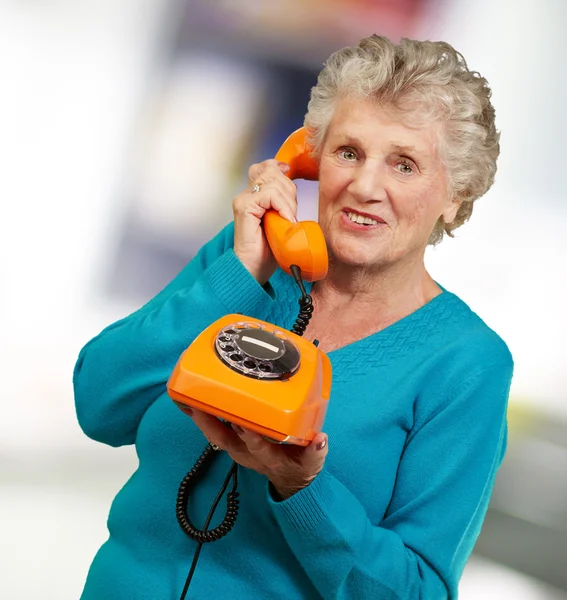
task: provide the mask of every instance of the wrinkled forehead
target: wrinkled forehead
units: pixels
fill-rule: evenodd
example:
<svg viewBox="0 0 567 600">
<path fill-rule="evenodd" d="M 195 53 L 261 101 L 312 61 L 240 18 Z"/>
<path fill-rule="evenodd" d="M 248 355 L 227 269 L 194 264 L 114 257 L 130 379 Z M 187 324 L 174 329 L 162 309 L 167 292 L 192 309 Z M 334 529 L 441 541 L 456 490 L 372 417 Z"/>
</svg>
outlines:
<svg viewBox="0 0 567 600">
<path fill-rule="evenodd" d="M 444 131 L 444 122 L 437 111 L 430 104 L 409 98 L 403 99 L 399 102 L 386 102 L 380 98 L 358 97 L 350 95 L 339 98 L 335 108 L 328 133 L 347 137 L 357 130 L 364 131 L 369 121 L 375 119 L 389 130 L 394 145 L 405 146 L 414 146 L 424 151 L 436 151 Z M 357 110 L 361 106 L 365 108 L 361 111 Z"/>
</svg>

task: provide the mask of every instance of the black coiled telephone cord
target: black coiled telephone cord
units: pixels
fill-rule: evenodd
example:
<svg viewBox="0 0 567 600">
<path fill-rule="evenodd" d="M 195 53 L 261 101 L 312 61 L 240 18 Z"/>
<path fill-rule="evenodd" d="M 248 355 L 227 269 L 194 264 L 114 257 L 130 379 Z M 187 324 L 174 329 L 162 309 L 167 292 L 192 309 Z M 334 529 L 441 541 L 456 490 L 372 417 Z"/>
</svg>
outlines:
<svg viewBox="0 0 567 600">
<path fill-rule="evenodd" d="M 219 450 L 209 442 L 193 467 L 186 475 L 179 486 L 176 504 L 176 515 L 179 525 L 186 535 L 198 543 L 189 572 L 181 595 L 179 600 L 185 600 L 188 589 L 194 573 L 203 544 L 215 541 L 225 536 L 234 526 L 238 513 L 239 504 L 237 488 L 238 482 L 238 463 L 233 462 L 208 514 L 202 530 L 198 529 L 193 525 L 188 516 L 187 507 L 190 494 L 197 483 L 201 480 Z M 306 291 L 301 276 L 300 268 L 292 264 L 291 269 L 294 278 L 300 288 L 302 295 L 299 301 L 300 311 L 291 331 L 297 335 L 302 336 L 308 324 L 313 312 L 313 305 L 312 298 Z M 211 530 L 208 529 L 215 511 L 232 479 L 232 488 L 226 497 L 227 507 L 225 516 L 220 525 Z M 317 341 L 313 342 L 317 345 Z"/>
<path fill-rule="evenodd" d="M 298 302 L 300 307 L 300 311 L 295 323 L 290 331 L 300 336 L 303 335 L 313 313 L 313 305 L 312 298 L 306 291 L 301 276 L 301 271 L 296 265 L 292 265 L 291 269 L 295 280 L 299 285 L 302 295 Z"/>
</svg>

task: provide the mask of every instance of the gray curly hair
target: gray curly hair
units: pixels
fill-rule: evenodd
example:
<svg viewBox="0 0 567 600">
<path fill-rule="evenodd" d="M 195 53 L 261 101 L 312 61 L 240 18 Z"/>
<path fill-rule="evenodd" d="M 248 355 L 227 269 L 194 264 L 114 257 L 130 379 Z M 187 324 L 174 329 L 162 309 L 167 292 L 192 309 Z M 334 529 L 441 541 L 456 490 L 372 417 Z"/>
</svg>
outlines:
<svg viewBox="0 0 567 600">
<path fill-rule="evenodd" d="M 486 80 L 474 71 L 470 71 L 463 56 L 447 43 L 404 39 L 397 45 L 382 36 L 373 35 L 361 40 L 358 46 L 345 48 L 334 53 L 326 62 L 311 93 L 305 124 L 316 156 L 320 153 L 338 99 L 347 96 L 372 98 L 415 121 L 432 120 L 443 123 L 443 133 L 438 141 L 439 151 L 447 172 L 449 193 L 460 205 L 454 221 L 446 224 L 442 218 L 436 225 L 429 240 L 430 245 L 439 243 L 445 233 L 453 238 L 453 231 L 467 221 L 472 214 L 473 202 L 488 191 L 494 182 L 500 135 L 495 126 L 495 112 L 490 100 L 491 92 Z"/>
</svg>

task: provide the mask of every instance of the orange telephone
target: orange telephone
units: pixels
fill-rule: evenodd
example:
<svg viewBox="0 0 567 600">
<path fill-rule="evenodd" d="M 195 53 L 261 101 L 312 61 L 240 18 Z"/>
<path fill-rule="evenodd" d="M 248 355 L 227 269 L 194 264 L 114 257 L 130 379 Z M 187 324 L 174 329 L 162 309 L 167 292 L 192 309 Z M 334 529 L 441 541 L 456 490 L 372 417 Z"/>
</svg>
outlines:
<svg viewBox="0 0 567 600">
<path fill-rule="evenodd" d="M 167 384 L 168 394 L 179 407 L 189 406 L 261 434 L 273 441 L 306 446 L 322 428 L 331 391 L 331 365 L 327 356 L 312 343 L 301 337 L 312 312 L 311 298 L 305 291 L 302 280 L 315 281 L 326 276 L 328 267 L 327 247 L 320 226 L 312 220 L 293 224 L 273 210 L 269 210 L 263 217 L 264 232 L 278 265 L 295 278 L 302 292 L 300 315 L 291 333 L 265 321 L 237 314 L 230 314 L 218 320 L 201 333 L 181 356 Z M 318 166 L 310 151 L 305 130 L 301 128 L 290 135 L 275 158 L 290 165 L 288 177 L 317 180 Z"/>
</svg>

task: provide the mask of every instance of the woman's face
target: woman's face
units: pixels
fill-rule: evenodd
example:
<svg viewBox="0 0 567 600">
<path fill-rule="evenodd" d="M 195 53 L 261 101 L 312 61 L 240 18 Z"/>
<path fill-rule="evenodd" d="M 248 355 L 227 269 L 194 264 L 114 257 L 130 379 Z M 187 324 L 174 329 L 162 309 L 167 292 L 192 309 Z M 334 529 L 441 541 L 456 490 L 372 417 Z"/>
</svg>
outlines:
<svg viewBox="0 0 567 600">
<path fill-rule="evenodd" d="M 390 265 L 395 263 L 411 261 L 422 256 L 435 225 L 442 215 L 447 223 L 453 220 L 458 209 L 458 203 L 452 202 L 448 195 L 445 170 L 436 148 L 437 130 L 434 124 L 417 129 L 406 126 L 372 100 L 345 98 L 338 102 L 322 148 L 319 177 L 319 222 L 325 235 L 330 251 L 336 260 L 353 266 L 368 267 Z"/>
</svg>

